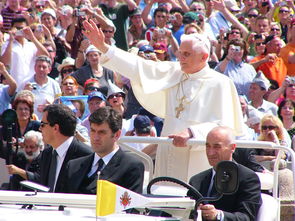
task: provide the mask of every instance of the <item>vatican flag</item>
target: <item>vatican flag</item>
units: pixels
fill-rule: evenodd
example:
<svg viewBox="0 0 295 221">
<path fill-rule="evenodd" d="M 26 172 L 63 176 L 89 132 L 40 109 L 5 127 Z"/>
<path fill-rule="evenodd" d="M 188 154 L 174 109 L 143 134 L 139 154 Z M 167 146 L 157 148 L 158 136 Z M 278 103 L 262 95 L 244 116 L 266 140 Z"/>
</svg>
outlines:
<svg viewBox="0 0 295 221">
<path fill-rule="evenodd" d="M 97 188 L 96 211 L 96 216 L 104 216 L 135 207 L 149 203 L 150 201 L 149 199 L 141 195 L 122 187 L 105 180 L 98 180 L 97 183 Z"/>
</svg>

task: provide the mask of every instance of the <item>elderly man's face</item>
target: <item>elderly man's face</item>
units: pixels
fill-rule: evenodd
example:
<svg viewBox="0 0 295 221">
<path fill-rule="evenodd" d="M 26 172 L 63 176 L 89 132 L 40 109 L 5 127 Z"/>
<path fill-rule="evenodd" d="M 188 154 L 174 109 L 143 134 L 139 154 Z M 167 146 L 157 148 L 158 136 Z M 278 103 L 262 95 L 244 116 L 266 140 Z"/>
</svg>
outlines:
<svg viewBox="0 0 295 221">
<path fill-rule="evenodd" d="M 198 51 L 193 49 L 193 42 L 190 40 L 186 40 L 181 43 L 178 54 L 178 58 L 180 62 L 181 68 L 183 72 L 188 74 L 192 74 L 201 70 L 205 65 L 207 61 L 206 60 L 208 56 L 208 54 L 203 53 L 205 52 Z"/>
<path fill-rule="evenodd" d="M 231 144 L 229 139 L 228 136 L 227 131 L 223 130 L 213 130 L 207 135 L 206 146 L 206 152 L 208 160 L 210 165 L 214 167 L 221 161 L 228 160 L 232 160 L 232 155 L 235 149 L 235 144 Z"/>
<path fill-rule="evenodd" d="M 38 146 L 38 141 L 37 137 L 29 137 L 31 138 L 26 138 L 24 141 L 24 153 L 26 157 L 28 160 L 32 160 L 38 156 L 40 152 L 40 148 Z"/>
</svg>

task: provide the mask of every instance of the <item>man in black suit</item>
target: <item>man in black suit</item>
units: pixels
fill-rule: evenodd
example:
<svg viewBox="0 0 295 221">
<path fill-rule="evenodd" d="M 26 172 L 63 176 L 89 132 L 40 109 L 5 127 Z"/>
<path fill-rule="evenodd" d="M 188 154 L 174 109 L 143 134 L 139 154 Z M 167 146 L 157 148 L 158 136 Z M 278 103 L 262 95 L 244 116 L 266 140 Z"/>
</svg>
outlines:
<svg viewBox="0 0 295 221">
<path fill-rule="evenodd" d="M 198 207 L 202 212 L 202 216 L 203 220 L 221 220 L 225 221 L 229 220 L 233 221 L 235 220 L 244 221 L 255 220 L 259 209 L 261 205 L 260 186 L 260 182 L 258 177 L 255 172 L 247 168 L 240 164 L 238 164 L 239 186 L 237 192 L 231 195 L 225 195 L 217 201 L 206 204 L 202 204 Z M 227 127 L 216 127 L 208 133 L 206 141 L 206 152 L 209 163 L 213 168 L 202 172 L 194 176 L 190 180 L 190 184 L 194 187 L 204 196 L 215 196 L 217 193 L 214 186 L 214 182 L 215 168 L 219 161 L 232 160 L 232 155 L 237 145 L 233 143 L 235 138 L 231 129 Z M 192 196 L 192 195 L 189 191 L 187 195 Z"/>
<path fill-rule="evenodd" d="M 67 178 L 64 192 L 73 193 L 96 194 L 96 187 L 97 179 L 107 180 L 123 187 L 139 193 L 142 192 L 144 173 L 144 166 L 141 161 L 129 153 L 122 151 L 120 147 L 117 145 L 117 141 L 121 135 L 122 117 L 119 113 L 109 107 L 102 107 L 91 114 L 89 118 L 90 124 L 90 138 L 92 147 L 95 153 L 92 155 L 69 161 L 67 169 Z"/>
<path fill-rule="evenodd" d="M 27 179 L 50 187 L 50 192 L 60 192 L 63 188 L 65 176 L 65 171 L 67 163 L 69 160 L 88 155 L 92 153 L 91 148 L 83 143 L 74 138 L 76 127 L 76 117 L 72 110 L 68 107 L 62 104 L 55 104 L 45 107 L 42 119 L 40 129 L 42 133 L 44 143 L 52 146 L 45 149 L 37 158 L 40 167 L 39 171 L 34 173 L 27 171 Z"/>
</svg>

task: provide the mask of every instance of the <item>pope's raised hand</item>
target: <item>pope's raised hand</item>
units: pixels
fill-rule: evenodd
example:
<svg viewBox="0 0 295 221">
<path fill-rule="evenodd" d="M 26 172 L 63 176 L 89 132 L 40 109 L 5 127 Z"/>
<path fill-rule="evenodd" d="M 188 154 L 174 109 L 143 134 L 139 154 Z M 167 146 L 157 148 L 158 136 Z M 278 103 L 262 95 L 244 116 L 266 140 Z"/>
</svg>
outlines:
<svg viewBox="0 0 295 221">
<path fill-rule="evenodd" d="M 89 22 L 85 20 L 83 23 L 84 28 L 83 33 L 90 41 L 92 45 L 93 45 L 99 50 L 103 53 L 106 53 L 109 47 L 105 42 L 105 38 L 103 33 L 100 28 L 99 29 L 92 19 L 90 22 Z"/>
</svg>

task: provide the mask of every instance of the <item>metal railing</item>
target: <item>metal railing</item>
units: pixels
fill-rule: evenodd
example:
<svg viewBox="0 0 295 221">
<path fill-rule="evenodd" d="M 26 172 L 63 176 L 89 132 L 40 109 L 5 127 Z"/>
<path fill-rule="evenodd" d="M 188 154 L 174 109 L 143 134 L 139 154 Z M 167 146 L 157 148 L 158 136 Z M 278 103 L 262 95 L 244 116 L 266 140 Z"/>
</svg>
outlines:
<svg viewBox="0 0 295 221">
<path fill-rule="evenodd" d="M 259 141 L 248 141 L 236 140 L 237 148 L 245 148 L 266 149 L 279 150 L 274 166 L 273 197 L 278 198 L 278 171 L 280 159 L 283 151 L 287 152 L 289 157 L 290 157 L 293 176 L 293 187 L 295 190 L 295 154 L 293 150 L 284 146 L 281 146 L 271 142 Z M 146 137 L 126 136 L 120 137 L 119 144 L 127 145 L 124 143 L 139 143 L 160 144 L 172 144 L 172 139 L 165 137 Z M 206 142 L 203 140 L 191 139 L 186 143 L 193 148 L 197 148 L 204 147 Z M 150 168 L 153 168 L 152 161 L 150 161 Z M 131 146 L 128 150 L 132 150 Z M 152 178 L 150 176 L 149 180 Z"/>
</svg>

